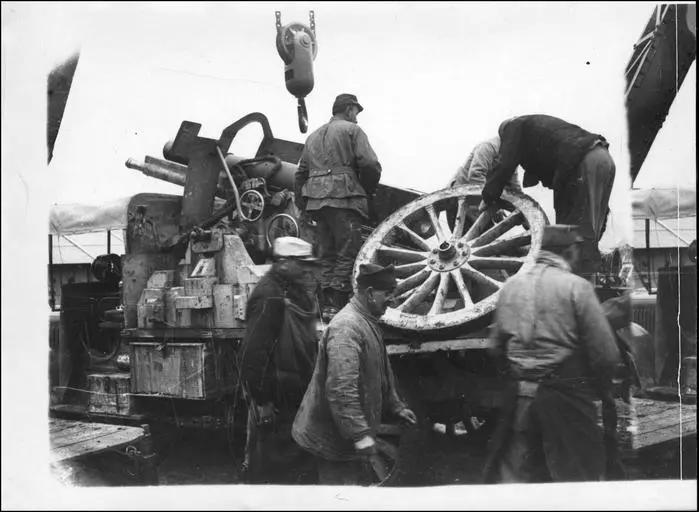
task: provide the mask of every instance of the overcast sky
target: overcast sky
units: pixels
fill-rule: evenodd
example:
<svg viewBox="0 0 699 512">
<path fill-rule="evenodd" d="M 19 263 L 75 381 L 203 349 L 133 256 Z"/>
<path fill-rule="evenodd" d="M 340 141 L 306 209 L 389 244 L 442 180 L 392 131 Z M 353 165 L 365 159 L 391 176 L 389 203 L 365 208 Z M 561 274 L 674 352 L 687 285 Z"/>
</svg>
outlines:
<svg viewBox="0 0 699 512">
<path fill-rule="evenodd" d="M 16 503 L 61 508 L 61 503 L 84 503 L 78 499 L 61 502 L 66 491 L 36 483 L 39 476 L 48 479 L 47 464 L 32 464 L 48 454 L 46 432 L 46 233 L 49 203 L 98 203 L 144 191 L 181 193 L 181 189 L 144 176 L 123 166 L 128 157 L 160 156 L 163 143 L 174 136 L 183 119 L 202 123 L 202 135 L 217 138 L 224 127 L 251 111 L 266 113 L 276 136 L 300 142 L 306 138 L 297 129 L 295 99 L 284 89 L 283 64 L 276 51 L 274 11 L 281 8 L 283 23 L 308 20 L 308 9 L 315 10 L 319 51 L 315 63 L 315 88 L 307 99 L 311 131 L 328 120 L 333 98 L 342 91 L 356 94 L 366 110 L 358 117 L 384 167 L 383 182 L 428 192 L 442 188 L 476 143 L 495 134 L 502 119 L 521 114 L 542 113 L 558 116 L 606 137 L 618 167 L 607 246 L 626 241 L 628 162 L 624 104 L 624 68 L 653 9 L 654 3 L 292 3 L 208 4 L 163 3 L 155 4 L 20 3 L 2 2 L 2 338 L 3 506 L 6 486 L 15 491 Z M 637 181 L 637 186 L 695 185 L 696 135 L 695 102 L 696 72 L 693 66 Z M 81 55 L 50 168 L 46 166 L 46 79 L 48 72 L 79 48 Z M 517 491 L 518 504 L 558 508 L 585 498 L 609 499 L 609 495 L 561 487 L 540 494 Z M 625 504 L 669 508 L 680 493 L 646 482 L 622 496 Z M 445 502 L 445 507 L 491 507 L 495 502 L 470 493 Z M 250 156 L 260 139 L 254 129 L 233 145 L 234 152 Z M 553 219 L 550 190 L 527 189 Z M 198 495 L 200 504 L 212 503 L 206 488 L 187 489 L 187 496 Z M 130 495 L 115 493 L 101 503 L 124 504 Z M 161 496 L 176 504 L 172 489 Z"/>
<path fill-rule="evenodd" d="M 612 203 L 613 215 L 608 244 L 615 245 L 629 235 L 622 223 L 629 208 L 626 199 L 628 160 L 624 105 L 624 69 L 654 5 L 649 3 L 364 4 L 169 4 L 68 6 L 59 15 L 64 56 L 78 46 L 83 50 L 51 165 L 51 188 L 60 202 L 107 199 L 144 190 L 178 193 L 181 189 L 144 177 L 122 165 L 128 157 L 159 156 L 163 143 L 174 136 L 183 118 L 202 123 L 202 135 L 216 138 L 225 126 L 253 110 L 266 113 L 276 136 L 302 142 L 306 138 L 297 129 L 295 99 L 284 89 L 283 64 L 275 49 L 274 9 L 281 8 L 283 24 L 296 20 L 307 23 L 309 7 L 315 10 L 319 51 L 315 64 L 315 88 L 307 99 L 311 131 L 328 120 L 333 97 L 340 92 L 354 92 L 366 109 L 358 118 L 384 166 L 383 182 L 427 192 L 442 188 L 476 143 L 495 134 L 501 120 L 518 114 L 545 113 L 565 119 L 608 137 L 619 174 Z M 650 173 L 645 168 L 636 186 L 666 185 L 694 178 L 694 137 L 686 130 L 690 108 L 685 108 L 683 119 L 668 118 L 682 127 L 680 133 L 668 133 L 673 163 L 662 155 Z M 251 156 L 260 140 L 258 128 L 243 132 L 232 150 Z M 553 218 L 551 191 L 536 188 L 527 190 Z M 695 70 L 683 87 L 693 91 Z"/>
</svg>

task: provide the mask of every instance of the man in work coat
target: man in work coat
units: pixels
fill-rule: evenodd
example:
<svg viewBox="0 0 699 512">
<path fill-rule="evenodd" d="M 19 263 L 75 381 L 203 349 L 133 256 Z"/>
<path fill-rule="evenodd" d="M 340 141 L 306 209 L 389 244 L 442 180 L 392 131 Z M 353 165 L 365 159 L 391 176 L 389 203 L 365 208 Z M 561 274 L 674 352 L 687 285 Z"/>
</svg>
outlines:
<svg viewBox="0 0 699 512">
<path fill-rule="evenodd" d="M 501 142 L 497 160 L 492 171 L 488 174 L 482 194 L 481 210 L 485 210 L 496 202 L 519 164 L 525 171 L 523 182 L 524 188 L 539 184 L 554 190 L 554 205 L 557 224 L 579 225 L 580 233 L 585 240 L 581 248 L 581 274 L 590 274 L 596 272 L 600 262 L 598 243 L 604 231 L 609 208 L 608 203 L 615 176 L 615 165 L 607 149 L 609 145 L 603 136 L 588 132 L 578 126 L 548 115 L 524 115 L 506 120 L 498 127 Z"/>
<path fill-rule="evenodd" d="M 613 334 L 591 284 L 573 273 L 579 262 L 579 243 L 583 240 L 572 226 L 554 225 L 545 227 L 542 247 L 535 264 L 528 272 L 521 273 L 507 281 L 500 292 L 496 309 L 495 325 L 491 335 L 496 351 L 503 356 L 510 378 L 500 422 L 495 432 L 485 473 L 486 480 L 514 483 L 557 481 L 588 481 L 603 480 L 606 468 L 606 458 L 603 434 L 597 423 L 597 412 L 593 400 L 600 397 L 600 390 L 609 389 L 613 373 L 620 356 Z"/>
<path fill-rule="evenodd" d="M 374 194 L 381 175 L 381 166 L 364 132 L 357 124 L 357 116 L 363 109 L 353 94 L 340 94 L 333 103 L 331 120 L 309 135 L 302 154 L 295 180 L 295 199 L 297 208 L 317 223 L 317 237 L 322 268 L 320 283 L 323 293 L 324 317 L 329 320 L 347 301 L 352 290 L 350 279 L 356 256 L 361 246 L 361 225 L 369 216 L 369 198 Z"/>
<path fill-rule="evenodd" d="M 291 425 L 313 371 L 317 345 L 316 322 L 318 318 L 317 309 L 304 283 L 304 274 L 315 261 L 310 244 L 296 237 L 281 237 L 274 241 L 273 252 L 276 261 L 255 287 L 248 300 L 246 313 L 247 327 L 241 350 L 241 374 L 249 400 L 248 439 L 246 450 L 247 478 L 253 483 L 307 483 L 315 481 L 315 462 L 292 441 Z"/>
<path fill-rule="evenodd" d="M 414 424 L 417 418 L 399 397 L 393 373 L 378 324 L 378 318 L 384 314 L 396 284 L 393 266 L 383 267 L 372 264 L 361 265 L 357 280 L 358 292 L 328 325 L 320 344 L 313 376 L 293 424 L 292 435 L 299 445 L 317 457 L 319 481 L 321 485 L 352 485 L 369 484 L 376 480 L 369 464 L 377 449 L 376 435 L 383 416 L 392 416 Z"/>
<path fill-rule="evenodd" d="M 465 163 L 458 168 L 449 185 L 451 187 L 463 185 L 475 185 L 484 186 L 488 175 L 494 168 L 498 160 L 498 156 L 500 148 L 500 140 L 499 136 L 495 136 L 476 145 L 469 155 Z M 506 185 L 513 190 L 521 192 L 522 190 L 515 171 Z"/>
</svg>

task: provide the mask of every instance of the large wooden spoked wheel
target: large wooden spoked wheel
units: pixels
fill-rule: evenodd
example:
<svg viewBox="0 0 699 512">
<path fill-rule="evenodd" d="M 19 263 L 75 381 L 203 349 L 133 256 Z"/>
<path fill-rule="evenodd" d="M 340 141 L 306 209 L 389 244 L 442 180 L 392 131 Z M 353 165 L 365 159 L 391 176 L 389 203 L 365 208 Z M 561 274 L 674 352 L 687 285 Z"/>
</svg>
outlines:
<svg viewBox="0 0 699 512">
<path fill-rule="evenodd" d="M 368 238 L 358 254 L 353 273 L 353 283 L 356 291 L 356 277 L 361 263 L 395 264 L 398 281 L 396 292 L 397 306 L 386 311 L 381 321 L 392 328 L 424 332 L 458 328 L 487 315 L 494 310 L 499 291 L 505 280 L 532 265 L 540 247 L 544 228 L 549 221 L 540 206 L 525 194 L 505 191 L 496 207 L 486 212 L 477 212 L 482 190 L 479 186 L 463 185 L 425 195 L 402 207 L 383 221 Z"/>
</svg>

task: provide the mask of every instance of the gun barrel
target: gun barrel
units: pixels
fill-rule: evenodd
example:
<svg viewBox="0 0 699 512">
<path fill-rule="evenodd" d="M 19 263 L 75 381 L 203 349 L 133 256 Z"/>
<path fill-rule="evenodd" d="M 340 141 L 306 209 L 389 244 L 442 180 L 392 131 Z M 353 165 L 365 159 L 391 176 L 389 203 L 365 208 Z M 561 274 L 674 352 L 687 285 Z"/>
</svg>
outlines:
<svg viewBox="0 0 699 512">
<path fill-rule="evenodd" d="M 146 157 L 146 162 L 141 162 L 130 157 L 125 163 L 126 167 L 140 171 L 145 175 L 184 187 L 186 180 L 187 166 L 170 161 L 162 160 L 151 157 Z M 226 194 L 224 189 L 219 183 L 215 196 L 226 200 Z"/>
</svg>

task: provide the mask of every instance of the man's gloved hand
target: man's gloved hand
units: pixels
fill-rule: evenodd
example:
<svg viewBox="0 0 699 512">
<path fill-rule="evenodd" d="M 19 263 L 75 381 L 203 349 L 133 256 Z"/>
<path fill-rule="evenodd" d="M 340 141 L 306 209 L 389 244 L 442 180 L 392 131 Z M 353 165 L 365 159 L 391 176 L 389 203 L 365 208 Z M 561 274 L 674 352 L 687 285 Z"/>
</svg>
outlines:
<svg viewBox="0 0 699 512">
<path fill-rule="evenodd" d="M 398 417 L 410 424 L 414 426 L 417 422 L 417 418 L 413 411 L 407 408 L 405 408 L 398 412 Z"/>
<path fill-rule="evenodd" d="M 359 455 L 367 457 L 377 454 L 377 448 L 375 440 L 370 436 L 367 435 L 358 441 L 354 443 L 355 449 Z"/>
<path fill-rule="evenodd" d="M 268 403 L 261 405 L 256 406 L 258 425 L 270 425 L 274 422 L 275 410 L 273 402 L 268 402 Z"/>
<path fill-rule="evenodd" d="M 504 218 L 497 207 L 496 203 L 487 204 L 482 199 L 478 207 L 478 212 L 481 213 L 487 212 L 491 219 L 494 224 L 498 222 Z"/>
</svg>

